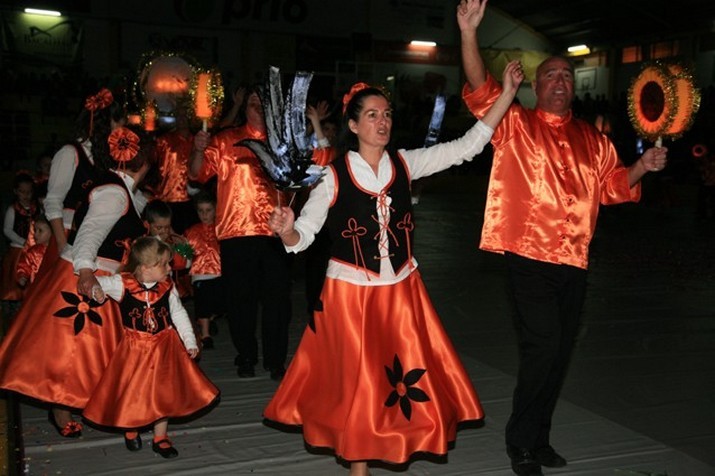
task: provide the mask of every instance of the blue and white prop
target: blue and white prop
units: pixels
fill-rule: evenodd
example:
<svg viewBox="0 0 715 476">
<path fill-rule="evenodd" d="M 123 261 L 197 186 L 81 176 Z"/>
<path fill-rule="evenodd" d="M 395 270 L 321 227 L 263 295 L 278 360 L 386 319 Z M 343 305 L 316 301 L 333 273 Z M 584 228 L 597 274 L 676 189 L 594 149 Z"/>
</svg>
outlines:
<svg viewBox="0 0 715 476">
<path fill-rule="evenodd" d="M 435 97 L 435 102 L 429 126 L 427 135 L 425 139 L 424 146 L 426 148 L 436 144 L 438 140 L 445 112 L 446 100 L 445 96 L 440 94 Z"/>
<path fill-rule="evenodd" d="M 247 147 L 257 156 L 262 168 L 279 189 L 297 189 L 314 185 L 324 174 L 324 168 L 314 164 L 311 159 L 313 150 L 306 129 L 305 111 L 308 91 L 313 74 L 306 72 L 297 72 L 293 80 L 291 88 L 284 102 L 279 69 L 271 66 L 269 70 L 269 77 L 266 85 L 260 92 L 260 97 L 265 113 L 267 142 L 251 139 L 244 139 L 233 145 Z"/>
</svg>

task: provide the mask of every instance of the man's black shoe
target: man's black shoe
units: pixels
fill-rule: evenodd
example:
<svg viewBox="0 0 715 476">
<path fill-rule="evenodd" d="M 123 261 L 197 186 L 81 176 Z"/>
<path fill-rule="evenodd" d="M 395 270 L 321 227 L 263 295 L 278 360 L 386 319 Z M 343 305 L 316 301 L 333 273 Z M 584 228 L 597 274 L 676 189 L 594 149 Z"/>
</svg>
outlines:
<svg viewBox="0 0 715 476">
<path fill-rule="evenodd" d="M 253 365 L 247 362 L 243 362 L 238 365 L 237 374 L 239 378 L 251 378 L 255 377 L 255 370 Z"/>
<path fill-rule="evenodd" d="M 553 447 L 549 445 L 537 449 L 533 451 L 534 454 L 539 464 L 546 467 L 554 468 L 558 468 L 563 467 L 567 465 L 567 461 L 560 455 L 555 451 Z"/>
<path fill-rule="evenodd" d="M 271 380 L 277 381 L 281 381 L 285 375 L 286 371 L 284 367 L 282 366 L 281 366 L 277 368 L 270 369 L 270 376 Z"/>
<path fill-rule="evenodd" d="M 507 453 L 511 461 L 511 466 L 514 473 L 520 476 L 543 476 L 540 463 L 537 460 L 535 453 L 531 450 L 508 445 L 507 448 Z"/>
</svg>

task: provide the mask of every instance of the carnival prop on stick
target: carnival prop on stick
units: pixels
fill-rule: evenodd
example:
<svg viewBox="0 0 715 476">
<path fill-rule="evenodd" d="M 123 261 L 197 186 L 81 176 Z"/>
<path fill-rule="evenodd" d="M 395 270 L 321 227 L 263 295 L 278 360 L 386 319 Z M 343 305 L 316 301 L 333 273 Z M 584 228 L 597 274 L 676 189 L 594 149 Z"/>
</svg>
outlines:
<svg viewBox="0 0 715 476">
<path fill-rule="evenodd" d="M 202 127 L 203 131 L 207 131 L 209 122 L 212 122 L 218 119 L 220 115 L 224 94 L 220 73 L 216 70 L 198 72 L 196 79 L 192 84 L 190 91 L 194 105 L 194 113 L 196 117 L 202 120 Z"/>
<path fill-rule="evenodd" d="M 694 83 L 692 75 L 685 67 L 677 64 L 666 64 L 655 62 L 645 66 L 641 72 L 633 81 L 629 90 L 629 116 L 636 131 L 641 137 L 654 142 L 657 147 L 661 147 L 663 138 L 677 139 L 690 128 L 700 104 L 700 94 Z"/>
<path fill-rule="evenodd" d="M 425 149 L 437 143 L 439 136 L 445 112 L 446 102 L 445 96 L 440 94 L 435 97 L 435 102 L 432 114 L 424 144 Z"/>
<path fill-rule="evenodd" d="M 297 72 L 293 80 L 290 91 L 284 101 L 281 84 L 279 68 L 270 67 L 267 85 L 259 92 L 265 115 L 267 142 L 251 139 L 244 139 L 234 145 L 248 147 L 258 158 L 263 169 L 279 189 L 296 189 L 309 186 L 317 182 L 324 173 L 322 167 L 315 165 L 312 161 L 312 146 L 306 132 L 305 110 L 308 91 L 313 74 L 306 72 Z"/>
</svg>

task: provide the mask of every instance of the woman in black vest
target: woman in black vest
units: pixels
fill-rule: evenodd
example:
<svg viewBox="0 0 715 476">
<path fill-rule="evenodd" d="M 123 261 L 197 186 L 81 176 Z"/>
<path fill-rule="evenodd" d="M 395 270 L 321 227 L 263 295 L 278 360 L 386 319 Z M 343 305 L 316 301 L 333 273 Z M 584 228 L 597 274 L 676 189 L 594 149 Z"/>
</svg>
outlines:
<svg viewBox="0 0 715 476">
<path fill-rule="evenodd" d="M 112 169 L 94 182 L 87 199 L 74 213 L 74 224 L 59 258 L 45 274 L 37 279 L 34 286 L 29 289 L 22 305 L 0 347 L 0 388 L 17 392 L 51 404 L 50 420 L 64 438 L 81 436 L 81 424 L 72 420 L 71 409 L 83 409 L 122 335 L 121 319 L 116 302 L 108 301 L 100 304 L 91 299 L 93 287 L 98 286 L 96 276 L 115 273 L 124 259 L 128 242 L 147 233 L 140 216 L 146 201 L 139 187 L 153 159 L 153 142 L 140 129 L 118 128 L 109 137 L 109 153 L 114 164 Z"/>
<path fill-rule="evenodd" d="M 410 182 L 469 160 L 480 153 L 512 100 L 523 76 L 516 61 L 505 69 L 505 91 L 489 113 L 459 140 L 423 149 L 398 151 L 390 147 L 392 109 L 383 91 L 358 82 L 344 98 L 342 147 L 322 180 L 311 193 L 297 220 L 288 206 L 275 210 L 268 223 L 280 237 L 289 252 L 297 252 L 307 248 L 324 223 L 332 238 L 331 257 L 319 303 L 281 386 L 263 413 L 268 420 L 301 427 L 308 446 L 333 448 L 338 457 L 351 463 L 351 475 L 368 475 L 367 461 L 376 460 L 398 464 L 409 462 L 414 453 L 446 454 L 449 442 L 455 440 L 458 422 L 482 419 L 483 413 L 474 388 L 440 322 L 425 289 L 412 252 L 413 229 Z"/>
</svg>

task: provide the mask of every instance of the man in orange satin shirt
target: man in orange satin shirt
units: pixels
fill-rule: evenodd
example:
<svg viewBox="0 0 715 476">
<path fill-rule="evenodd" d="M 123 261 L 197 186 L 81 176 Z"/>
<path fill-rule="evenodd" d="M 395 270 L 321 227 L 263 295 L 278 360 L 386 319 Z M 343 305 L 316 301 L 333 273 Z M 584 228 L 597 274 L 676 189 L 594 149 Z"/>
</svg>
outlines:
<svg viewBox="0 0 715 476">
<path fill-rule="evenodd" d="M 240 140 L 248 138 L 266 140 L 266 128 L 263 110 L 258 93 L 254 91 L 248 94 L 244 104 L 246 124 L 224 129 L 211 138 L 203 130 L 196 134 L 190 164 L 189 177 L 203 183 L 217 176 L 216 233 L 220 247 L 221 267 L 226 293 L 226 309 L 232 341 L 237 351 L 236 362 L 239 378 L 254 378 L 258 355 L 256 332 L 259 306 L 261 310 L 263 365 L 273 380 L 281 380 L 285 372 L 288 341 L 288 328 L 291 315 L 290 280 L 290 261 L 280 239 L 276 237 L 268 225 L 268 218 L 279 203 L 287 203 L 284 192 L 277 190 L 275 185 L 263 171 L 256 156 L 248 148 L 234 146 Z"/>
<path fill-rule="evenodd" d="M 563 467 L 568 462 L 551 447 L 550 434 L 552 415 L 565 377 L 579 327 L 581 309 L 585 296 L 589 246 L 595 227 L 599 206 L 640 200 L 640 182 L 646 172 L 662 170 L 666 163 L 666 148 L 650 148 L 630 167 L 624 167 L 611 141 L 589 124 L 572 116 L 571 105 L 574 95 L 574 73 L 572 65 L 564 58 L 550 57 L 539 66 L 532 86 L 536 96 L 536 107 L 532 110 L 513 103 L 492 136 L 494 154 L 480 249 L 504 254 L 508 273 L 508 289 L 515 311 L 514 319 L 519 349 L 519 368 L 511 415 L 506 427 L 506 444 L 513 471 L 519 475 L 542 475 L 542 467 Z M 487 0 L 462 0 L 457 9 L 457 19 L 461 33 L 462 57 L 467 83 L 462 91 L 465 103 L 476 117 L 481 117 L 498 97 L 501 87 L 486 70 L 479 51 L 477 29 L 484 15 Z"/>
</svg>

